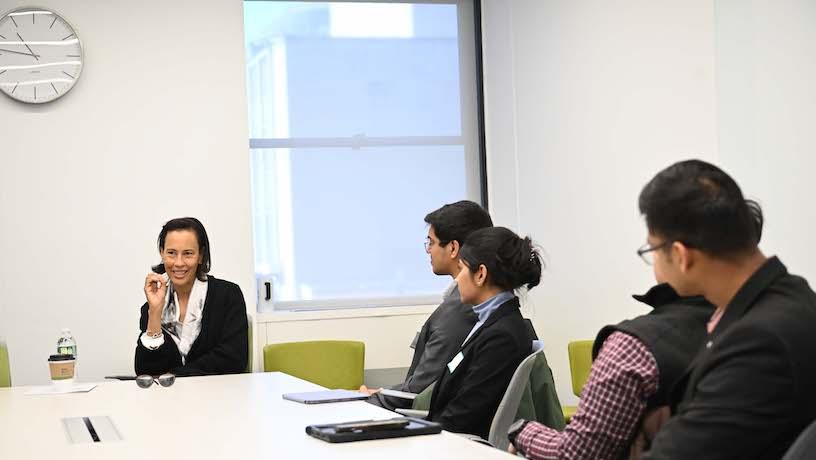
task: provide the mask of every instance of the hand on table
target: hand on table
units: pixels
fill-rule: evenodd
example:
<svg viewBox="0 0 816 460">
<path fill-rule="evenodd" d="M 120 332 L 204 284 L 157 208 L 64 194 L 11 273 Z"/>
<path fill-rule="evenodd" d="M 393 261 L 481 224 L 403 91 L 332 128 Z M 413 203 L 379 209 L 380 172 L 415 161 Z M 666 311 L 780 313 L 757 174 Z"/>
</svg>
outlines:
<svg viewBox="0 0 816 460">
<path fill-rule="evenodd" d="M 365 386 L 365 385 L 361 385 L 358 391 L 362 393 L 366 394 L 370 396 L 379 392 L 382 389 L 371 389 Z"/>
</svg>

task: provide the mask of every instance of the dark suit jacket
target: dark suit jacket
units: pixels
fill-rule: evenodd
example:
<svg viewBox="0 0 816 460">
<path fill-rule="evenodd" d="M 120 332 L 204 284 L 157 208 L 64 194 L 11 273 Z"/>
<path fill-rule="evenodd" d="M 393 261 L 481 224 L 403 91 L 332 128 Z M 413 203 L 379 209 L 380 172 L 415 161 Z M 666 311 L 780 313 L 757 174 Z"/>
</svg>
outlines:
<svg viewBox="0 0 816 460">
<path fill-rule="evenodd" d="M 651 449 L 642 459 L 779 459 L 816 414 L 816 296 L 804 279 L 791 275 L 777 258 L 773 257 L 760 267 L 737 293 L 727 307 L 723 316 L 695 358 L 681 383 L 675 387 L 673 399 L 682 396 L 675 415 L 657 435 Z"/>
<path fill-rule="evenodd" d="M 424 324 L 417 336 L 413 358 L 404 382 L 391 388 L 397 390 L 413 393 L 420 393 L 436 380 L 445 366 L 459 350 L 465 338 L 476 323 L 478 319 L 471 306 L 463 304 L 460 297 L 458 286 L 454 285 L 453 289 L 429 317 Z M 378 393 L 368 401 L 376 405 L 392 410 L 399 408 L 410 408 L 413 400 L 384 396 Z"/>
<path fill-rule="evenodd" d="M 452 373 L 445 367 L 434 389 L 430 406 L 429 419 L 441 423 L 445 430 L 477 435 L 487 440 L 492 419 L 514 372 L 523 359 L 531 353 L 532 340 L 519 310 L 519 299 L 515 297 L 501 305 L 469 339 L 461 348 L 462 359 Z"/>
<path fill-rule="evenodd" d="M 177 347 L 170 335 L 164 332 L 164 344 L 156 350 L 150 350 L 143 346 L 138 337 L 135 353 L 135 371 L 137 375 L 143 374 L 156 375 L 169 372 L 182 376 L 236 373 L 244 372 L 247 364 L 248 342 L 248 329 L 246 308 L 242 292 L 237 284 L 209 276 L 206 296 L 202 314 L 202 325 L 199 335 L 191 347 L 186 359 L 186 364 L 182 365 L 181 356 Z M 143 333 L 147 329 L 148 315 L 148 306 L 146 302 L 141 308 L 140 329 Z"/>
<path fill-rule="evenodd" d="M 458 352 L 465 338 L 476 323 L 478 319 L 471 306 L 462 304 L 457 285 L 443 301 L 425 322 L 418 335 L 411 364 L 404 382 L 391 388 L 412 393 L 420 393 L 437 379 L 445 366 Z M 412 400 L 384 396 L 377 394 L 379 405 L 390 409 L 411 407 Z"/>
</svg>

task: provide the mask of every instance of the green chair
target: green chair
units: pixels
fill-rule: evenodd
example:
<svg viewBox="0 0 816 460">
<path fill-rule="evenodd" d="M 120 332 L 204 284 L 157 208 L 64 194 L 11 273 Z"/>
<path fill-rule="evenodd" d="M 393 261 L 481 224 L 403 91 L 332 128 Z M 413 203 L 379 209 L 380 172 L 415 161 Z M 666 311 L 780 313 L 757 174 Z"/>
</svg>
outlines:
<svg viewBox="0 0 816 460">
<path fill-rule="evenodd" d="M 594 341 L 590 340 L 583 340 L 581 341 L 573 341 L 568 344 L 568 351 L 570 366 L 573 393 L 579 397 L 584 386 L 589 376 L 592 364 L 592 348 Z M 568 424 L 571 418 L 577 410 L 577 406 L 563 406 L 564 418 Z"/>
<path fill-rule="evenodd" d="M 546 426 L 560 431 L 564 428 L 565 423 L 561 409 L 561 405 L 556 392 L 552 373 L 543 350 L 539 350 L 526 358 L 518 367 L 514 374 L 492 421 L 488 441 L 491 445 L 505 452 L 509 443 L 507 436 L 507 430 L 514 421 L 520 419 L 536 421 Z"/>
<path fill-rule="evenodd" d="M 0 388 L 7 387 L 11 387 L 11 378 L 9 360 L 8 351 L 5 342 L 0 341 Z"/>
<path fill-rule="evenodd" d="M 248 352 L 247 365 L 245 371 L 247 373 L 252 373 L 253 357 L 254 344 L 253 341 L 253 319 L 251 315 L 247 314 L 248 332 Z"/>
<path fill-rule="evenodd" d="M 357 390 L 363 383 L 365 347 L 364 342 L 354 341 L 307 341 L 265 345 L 264 350 L 264 372 L 279 371 L 331 389 L 342 389 Z"/>
</svg>

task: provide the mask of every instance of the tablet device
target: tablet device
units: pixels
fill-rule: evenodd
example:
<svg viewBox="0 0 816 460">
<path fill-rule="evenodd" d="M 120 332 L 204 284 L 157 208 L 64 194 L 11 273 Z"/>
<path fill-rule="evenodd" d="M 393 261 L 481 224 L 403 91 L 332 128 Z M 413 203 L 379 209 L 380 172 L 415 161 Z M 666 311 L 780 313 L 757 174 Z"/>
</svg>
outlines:
<svg viewBox="0 0 816 460">
<path fill-rule="evenodd" d="M 283 399 L 289 400 L 306 404 L 330 403 L 360 400 L 366 400 L 370 396 L 356 391 L 338 389 L 336 390 L 326 390 L 296 393 L 286 393 L 282 395 Z"/>
<path fill-rule="evenodd" d="M 306 427 L 306 433 L 311 436 L 330 443 L 337 443 L 376 439 L 383 439 L 440 433 L 442 429 L 440 424 L 425 420 L 409 417 L 398 417 L 391 419 L 375 421 L 370 420 L 319 425 L 311 425 Z"/>
</svg>

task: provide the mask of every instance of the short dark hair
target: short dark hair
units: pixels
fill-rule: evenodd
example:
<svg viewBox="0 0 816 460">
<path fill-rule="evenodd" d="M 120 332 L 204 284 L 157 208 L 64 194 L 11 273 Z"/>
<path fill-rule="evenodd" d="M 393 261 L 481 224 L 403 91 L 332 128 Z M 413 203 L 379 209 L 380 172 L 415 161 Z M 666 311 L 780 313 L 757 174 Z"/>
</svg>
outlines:
<svg viewBox="0 0 816 460">
<path fill-rule="evenodd" d="M 488 273 L 488 281 L 504 290 L 512 290 L 525 285 L 530 289 L 539 284 L 543 267 L 543 263 L 540 255 L 529 237 L 521 238 L 512 231 L 504 227 L 491 227 L 474 231 L 466 240 L 460 252 L 460 260 L 472 271 L 476 271 L 481 264 L 486 266 Z"/>
<path fill-rule="evenodd" d="M 672 165 L 658 173 L 641 191 L 639 199 L 639 210 L 646 220 L 649 231 L 670 241 L 677 241 L 715 256 L 726 257 L 745 253 L 755 248 L 760 241 L 764 220 L 761 208 L 755 201 L 745 199 L 737 183 L 727 174 L 718 167 L 700 160 L 686 160 Z"/>
<path fill-rule="evenodd" d="M 471 201 L 463 200 L 453 203 L 447 204 L 425 216 L 424 221 L 433 227 L 435 233 L 441 244 L 444 245 L 452 241 L 458 241 L 461 246 L 469 235 L 476 230 L 494 226 L 491 217 L 480 205 Z"/>
<path fill-rule="evenodd" d="M 185 217 L 172 219 L 164 224 L 159 234 L 157 242 L 160 254 L 164 250 L 166 237 L 169 232 L 181 230 L 188 230 L 192 231 L 196 234 L 202 261 L 197 268 L 196 277 L 202 281 L 206 281 L 211 267 L 211 260 L 209 240 L 205 229 L 203 225 L 198 219 L 191 217 Z M 154 272 L 162 274 L 166 272 L 163 262 L 152 267 Z"/>
</svg>

